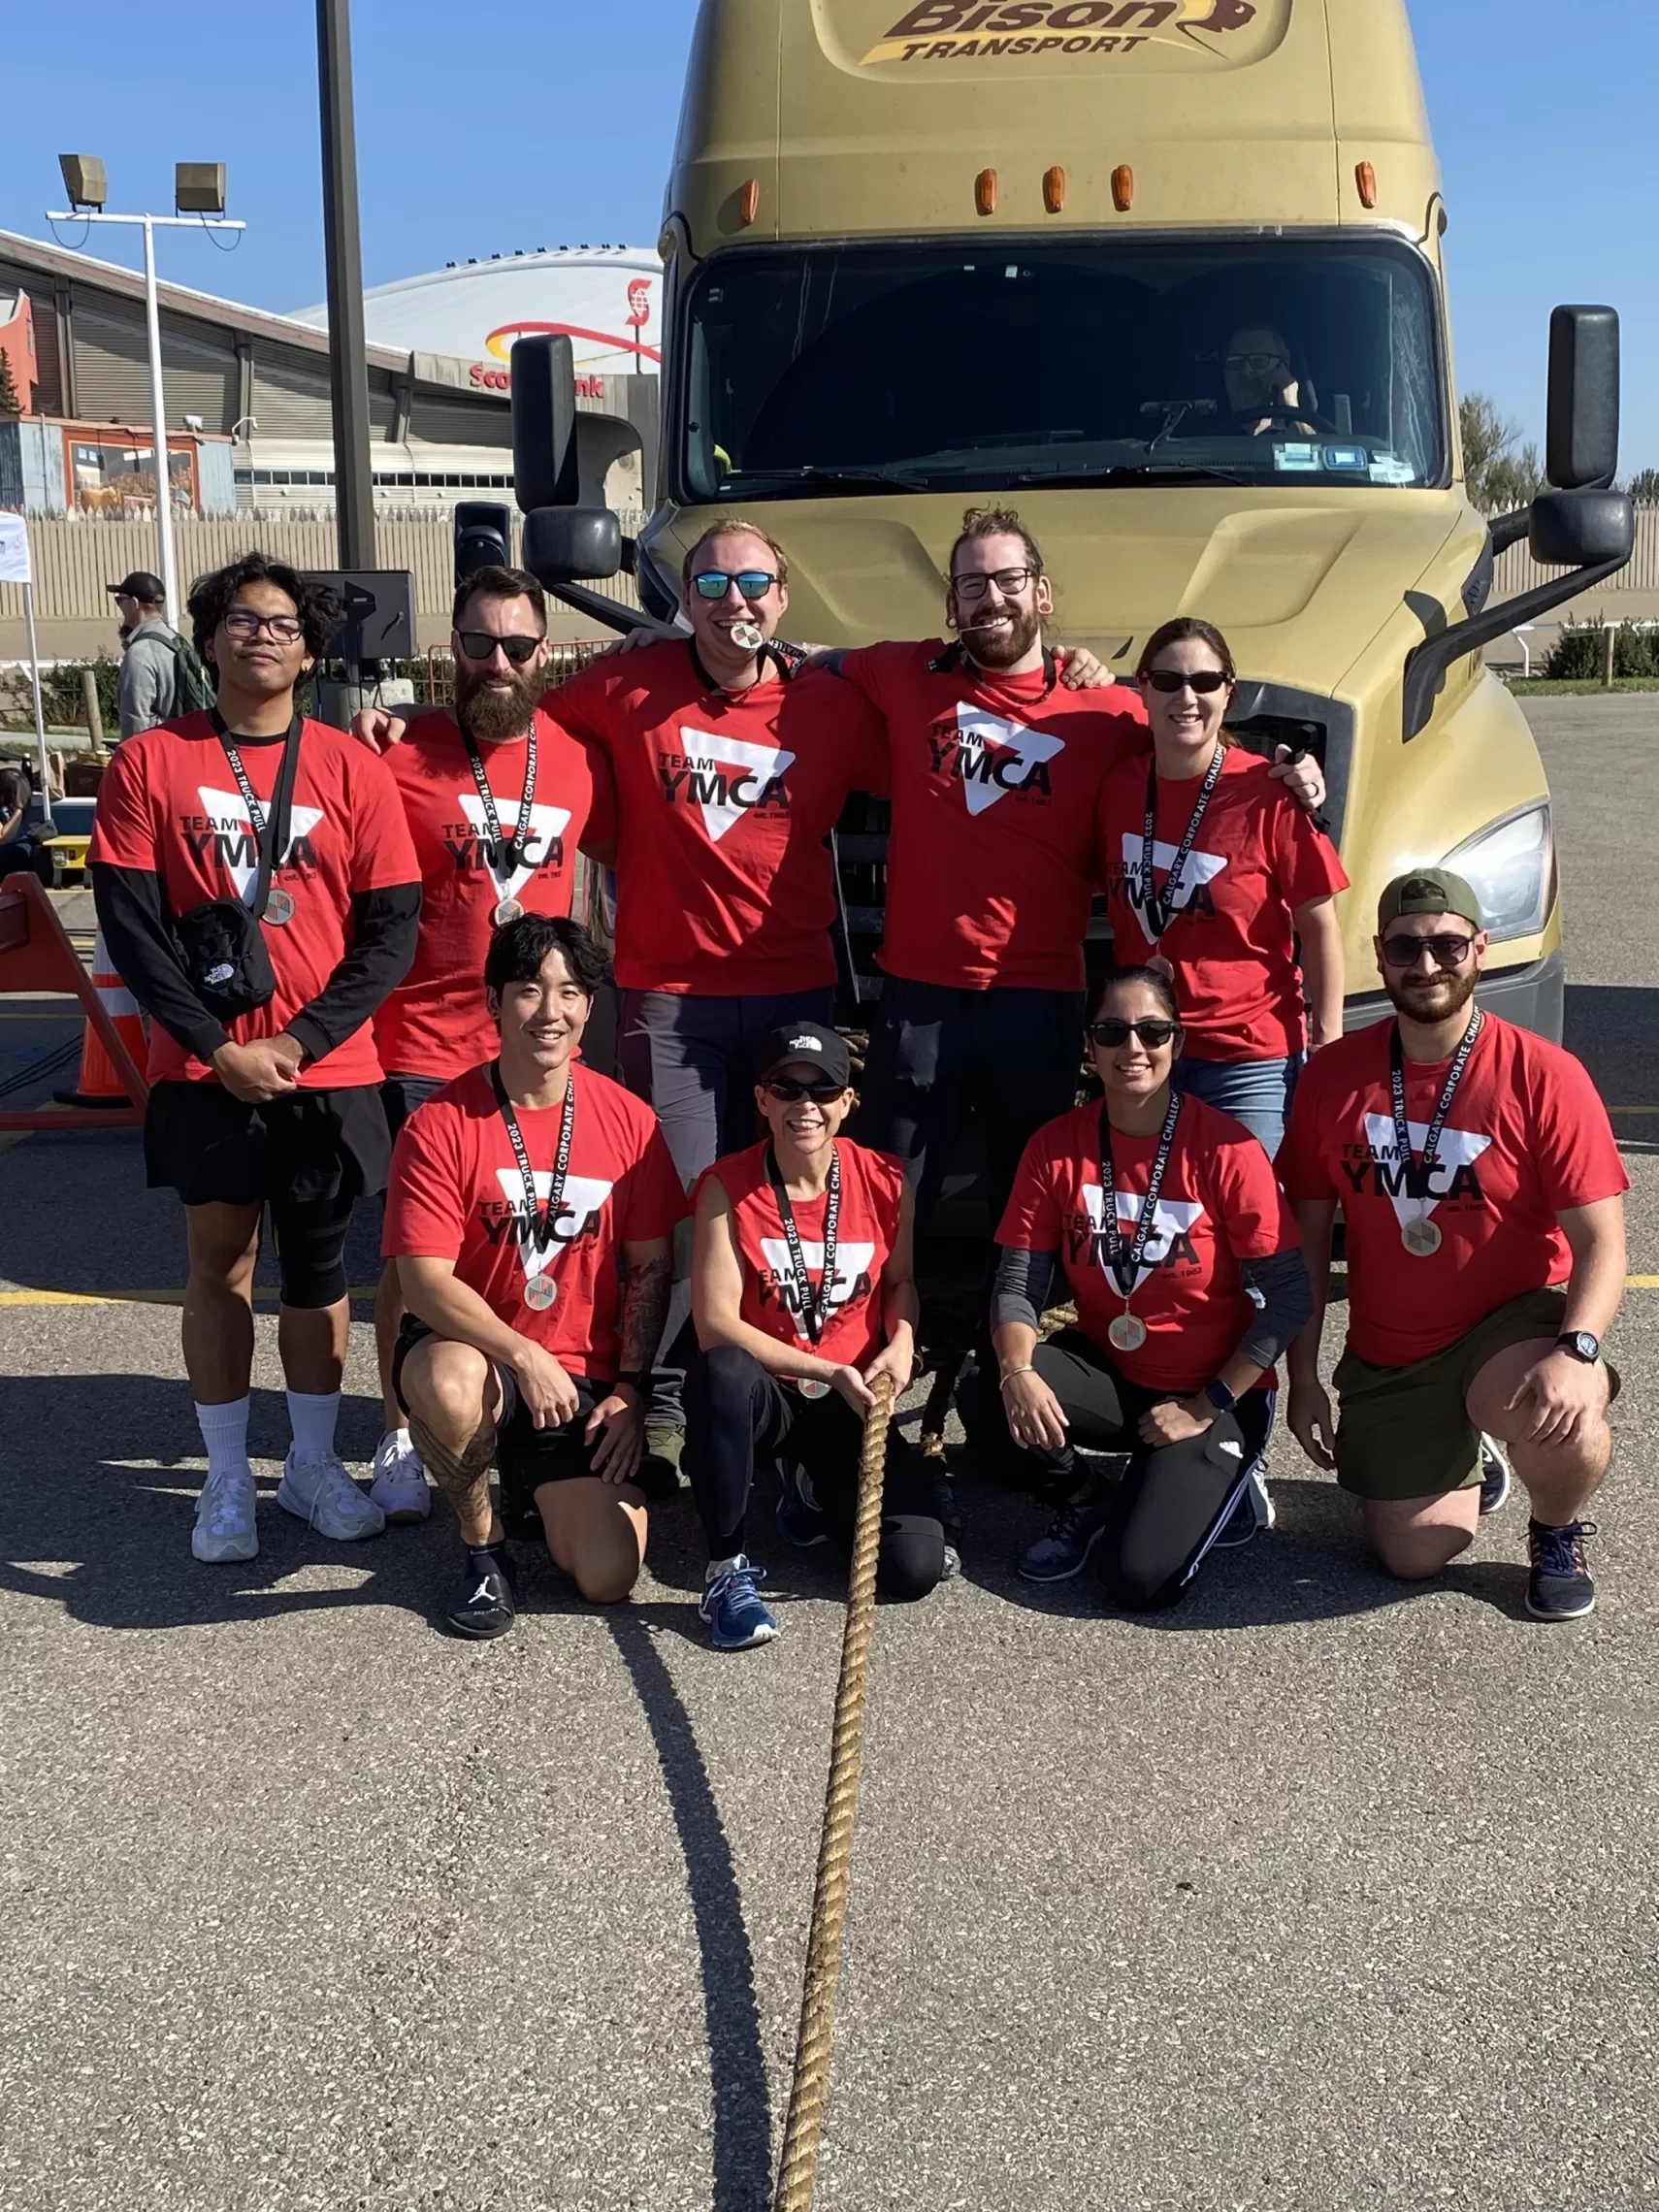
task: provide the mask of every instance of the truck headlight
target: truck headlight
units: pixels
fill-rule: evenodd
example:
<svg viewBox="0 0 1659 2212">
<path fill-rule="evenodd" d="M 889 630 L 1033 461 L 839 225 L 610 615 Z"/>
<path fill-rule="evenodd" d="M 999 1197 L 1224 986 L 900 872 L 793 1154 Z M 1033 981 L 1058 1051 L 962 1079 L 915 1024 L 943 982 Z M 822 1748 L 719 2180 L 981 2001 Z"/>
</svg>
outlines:
<svg viewBox="0 0 1659 2212">
<path fill-rule="evenodd" d="M 1551 807 L 1545 799 L 1493 824 L 1446 856 L 1444 865 L 1466 878 L 1480 901 L 1491 938 L 1498 942 L 1539 934 L 1543 930 L 1555 900 L 1556 877 Z"/>
</svg>

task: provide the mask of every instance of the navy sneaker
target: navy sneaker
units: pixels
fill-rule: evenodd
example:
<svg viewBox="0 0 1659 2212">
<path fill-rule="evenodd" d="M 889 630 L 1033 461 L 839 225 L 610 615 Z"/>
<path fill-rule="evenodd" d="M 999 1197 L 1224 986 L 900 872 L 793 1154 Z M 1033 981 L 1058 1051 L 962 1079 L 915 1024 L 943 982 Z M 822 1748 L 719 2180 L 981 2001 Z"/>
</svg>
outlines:
<svg viewBox="0 0 1659 2212">
<path fill-rule="evenodd" d="M 1102 1535 L 1110 1513 L 1109 1501 L 1099 1497 L 1060 1509 L 1046 1532 L 1023 1553 L 1018 1570 L 1023 1578 L 1038 1582 L 1054 1582 L 1073 1578 L 1082 1571 Z"/>
<path fill-rule="evenodd" d="M 506 1634 L 515 1625 L 516 1611 L 509 1564 L 502 1545 L 468 1548 L 466 1579 L 443 1615 L 445 1624 L 457 1636 L 479 1641 L 494 1640 Z"/>
<path fill-rule="evenodd" d="M 1480 1439 L 1480 1459 L 1481 1479 L 1479 1512 L 1481 1518 L 1499 1511 L 1508 1499 L 1512 1486 L 1512 1468 L 1501 1444 L 1483 1433 Z"/>
<path fill-rule="evenodd" d="M 740 1650 L 775 1639 L 779 1633 L 779 1624 L 759 1596 L 757 1587 L 765 1571 L 753 1565 L 741 1554 L 733 1566 L 706 1585 L 698 1610 L 709 1628 L 712 1646 L 718 1650 Z"/>
<path fill-rule="evenodd" d="M 1556 1621 L 1577 1619 L 1588 1615 L 1594 1609 L 1597 1594 L 1585 1561 L 1584 1540 L 1597 1533 L 1595 1522 L 1576 1521 L 1557 1527 L 1542 1525 L 1534 1518 L 1529 1521 L 1528 1539 L 1531 1567 L 1526 1600 L 1528 1612 L 1539 1619 Z"/>
<path fill-rule="evenodd" d="M 784 1542 L 797 1548 L 809 1548 L 827 1543 L 830 1537 L 829 1517 L 819 1504 L 809 1477 L 803 1467 L 791 1463 L 783 1468 L 783 1485 L 776 1516 L 778 1532 Z"/>
</svg>

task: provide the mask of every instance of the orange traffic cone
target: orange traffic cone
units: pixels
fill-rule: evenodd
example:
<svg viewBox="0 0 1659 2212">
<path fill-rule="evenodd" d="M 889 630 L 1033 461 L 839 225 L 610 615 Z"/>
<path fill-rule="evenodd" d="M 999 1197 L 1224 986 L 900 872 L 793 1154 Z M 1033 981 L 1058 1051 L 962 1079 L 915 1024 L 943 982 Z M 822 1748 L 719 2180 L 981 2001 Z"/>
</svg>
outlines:
<svg viewBox="0 0 1659 2212">
<path fill-rule="evenodd" d="M 146 1065 L 147 1048 L 142 1012 L 111 963 L 101 930 L 96 937 L 91 979 L 103 1008 L 140 1071 Z M 76 1090 L 52 1093 L 60 1105 L 91 1109 L 126 1105 L 131 1102 L 111 1057 L 90 1020 L 84 1025 L 79 1081 Z"/>
</svg>

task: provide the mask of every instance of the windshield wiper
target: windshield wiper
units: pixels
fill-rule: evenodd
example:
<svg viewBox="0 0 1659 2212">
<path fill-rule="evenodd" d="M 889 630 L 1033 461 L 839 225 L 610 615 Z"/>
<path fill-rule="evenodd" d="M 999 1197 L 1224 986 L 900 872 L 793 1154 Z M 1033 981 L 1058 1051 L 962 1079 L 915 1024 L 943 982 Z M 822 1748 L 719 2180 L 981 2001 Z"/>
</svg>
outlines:
<svg viewBox="0 0 1659 2212">
<path fill-rule="evenodd" d="M 1055 472 L 1032 471 L 1019 472 L 1012 481 L 1025 485 L 1069 488 L 1134 483 L 1220 483 L 1246 485 L 1264 480 L 1205 465 L 1180 466 L 1163 462 L 1135 465 L 1117 465 L 1102 470 Z"/>
<path fill-rule="evenodd" d="M 797 484 L 830 489 L 898 489 L 918 491 L 929 488 L 924 480 L 898 470 L 842 469 L 806 465 L 795 468 L 742 472 L 728 481 L 729 491 L 746 490 L 760 484 Z"/>
</svg>

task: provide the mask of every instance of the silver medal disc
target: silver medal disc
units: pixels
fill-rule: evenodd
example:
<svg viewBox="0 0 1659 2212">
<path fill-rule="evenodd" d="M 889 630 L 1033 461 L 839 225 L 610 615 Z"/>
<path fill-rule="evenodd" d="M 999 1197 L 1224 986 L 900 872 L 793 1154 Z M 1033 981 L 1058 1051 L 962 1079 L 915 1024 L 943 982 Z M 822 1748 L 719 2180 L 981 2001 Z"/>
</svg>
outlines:
<svg viewBox="0 0 1659 2212">
<path fill-rule="evenodd" d="M 821 1399 L 829 1395 L 832 1385 L 819 1379 L 798 1379 L 797 1386 L 801 1396 L 810 1399 Z"/>
<path fill-rule="evenodd" d="M 276 926 L 284 926 L 292 920 L 296 910 L 296 902 L 289 893 L 278 887 L 273 887 L 269 892 L 263 917 L 265 921 Z"/>
<path fill-rule="evenodd" d="M 492 919 L 496 927 L 503 927 L 522 918 L 525 910 L 520 901 L 512 897 L 503 897 L 495 907 Z"/>
<path fill-rule="evenodd" d="M 757 651 L 764 641 L 764 633 L 758 625 L 751 621 L 738 621 L 732 625 L 731 634 L 734 643 L 740 650 Z"/>
<path fill-rule="evenodd" d="M 1146 1343 L 1148 1331 L 1143 1321 L 1131 1313 L 1125 1312 L 1115 1318 L 1109 1326 L 1108 1339 L 1114 1349 L 1123 1351 L 1134 1351 Z"/>
<path fill-rule="evenodd" d="M 535 1311 L 545 1311 L 555 1304 L 557 1296 L 557 1285 L 550 1275 L 542 1273 L 527 1279 L 524 1290 L 524 1298 L 527 1305 Z"/>
<path fill-rule="evenodd" d="M 1439 1251 L 1443 1242 L 1443 1231 L 1431 1219 L 1424 1217 L 1411 1220 L 1402 1227 L 1402 1242 L 1407 1252 L 1415 1256 L 1431 1256 Z"/>
</svg>

